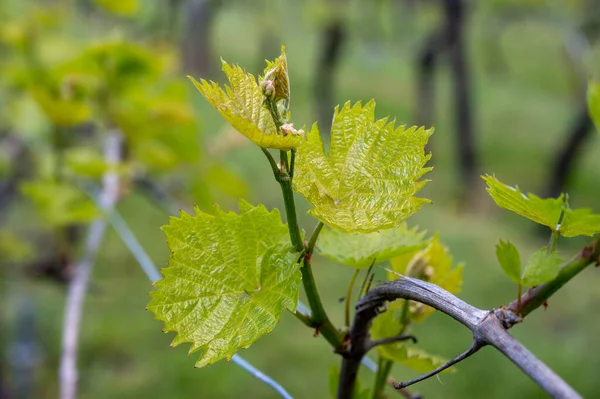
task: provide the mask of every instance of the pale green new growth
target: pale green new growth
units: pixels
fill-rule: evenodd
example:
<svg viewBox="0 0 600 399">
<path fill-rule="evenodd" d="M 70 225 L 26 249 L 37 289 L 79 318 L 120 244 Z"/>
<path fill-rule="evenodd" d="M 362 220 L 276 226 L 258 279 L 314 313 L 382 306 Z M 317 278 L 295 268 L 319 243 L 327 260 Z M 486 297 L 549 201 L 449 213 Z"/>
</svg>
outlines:
<svg viewBox="0 0 600 399">
<path fill-rule="evenodd" d="M 499 244 L 496 247 L 496 255 L 501 267 L 506 275 L 517 284 L 521 284 L 521 262 L 520 255 L 516 247 L 511 242 L 507 241 L 505 242 L 501 240 Z"/>
<path fill-rule="evenodd" d="M 547 247 L 544 247 L 534 253 L 530 258 L 523 269 L 518 249 L 512 243 L 501 241 L 496 247 L 496 256 L 504 272 L 513 282 L 527 286 L 535 286 L 550 281 L 556 277 L 560 271 L 560 267 L 563 261 L 555 252 L 549 252 Z"/>
<path fill-rule="evenodd" d="M 216 207 L 215 216 L 204 213 L 197 208 L 195 217 L 182 212 L 180 218 L 172 217 L 169 225 L 162 227 L 172 252 L 168 267 L 161 270 L 166 279 L 156 282 L 158 290 L 151 293 L 152 299 L 148 307 L 158 319 L 165 322 L 164 332 L 173 331 L 178 333 L 171 345 L 176 345 L 186 342 L 193 343 L 190 352 L 202 350 L 202 354 L 195 366 L 202 367 L 224 358 L 230 359 L 238 349 L 250 346 L 255 340 L 275 327 L 284 309 L 294 311 L 297 305 L 301 278 L 298 261 L 300 254 L 294 251 L 290 244 L 287 227 L 282 224 L 278 210 L 270 212 L 263 206 L 254 207 L 243 201 L 239 201 L 240 214 L 226 213 Z"/>
<path fill-rule="evenodd" d="M 395 127 L 387 118 L 374 121 L 375 102 L 371 101 L 362 107 L 360 102 L 352 106 L 349 101 L 340 109 L 336 107 L 332 127 L 330 148 L 326 156 L 318 128 L 315 123 L 304 142 L 297 148 L 296 169 L 293 186 L 314 206 L 309 213 L 327 225 L 348 232 L 359 232 L 366 233 L 398 226 L 429 200 L 413 197 L 427 182 L 418 180 L 432 168 L 424 168 L 431 155 L 425 154 L 424 148 L 433 129 Z"/>
<path fill-rule="evenodd" d="M 287 150 L 295 147 L 302 141 L 301 134 L 282 134 L 278 133 L 270 111 L 264 104 L 266 98 L 254 76 L 247 73 L 237 65 L 230 65 L 223 61 L 222 68 L 229 80 L 230 86 L 225 86 L 225 91 L 216 83 L 202 79 L 198 82 L 190 77 L 194 85 L 219 113 L 239 132 L 261 147 Z M 282 59 L 277 65 L 285 63 L 285 53 L 277 60 Z M 274 63 L 268 63 L 269 67 L 275 65 L 278 61 Z"/>
<path fill-rule="evenodd" d="M 592 214 L 590 210 L 586 209 L 571 210 L 565 202 L 563 193 L 557 198 L 552 198 L 542 199 L 530 193 L 526 195 L 520 191 L 519 187 L 511 187 L 500 182 L 496 177 L 487 175 L 482 177 L 486 182 L 488 186 L 487 191 L 499 207 L 507 209 L 540 224 L 544 225 L 566 237 L 572 237 L 580 235 L 592 236 L 600 232 L 600 215 Z M 560 217 L 562 212 L 565 212 L 562 221 L 559 225 Z"/>
<path fill-rule="evenodd" d="M 334 261 L 357 268 L 363 268 L 368 267 L 375 262 L 382 262 L 405 253 L 420 249 L 427 243 L 422 240 L 426 232 L 418 232 L 416 228 L 410 229 L 403 223 L 400 227 L 365 234 L 355 233 L 345 233 L 339 230 L 326 228 L 321 232 L 317 245 L 319 252 L 324 256 Z"/>
<path fill-rule="evenodd" d="M 522 284 L 526 286 L 535 286 L 553 280 L 558 274 L 563 260 L 554 252 L 548 253 L 548 247 L 543 247 L 531 256 L 521 276 Z"/>
</svg>

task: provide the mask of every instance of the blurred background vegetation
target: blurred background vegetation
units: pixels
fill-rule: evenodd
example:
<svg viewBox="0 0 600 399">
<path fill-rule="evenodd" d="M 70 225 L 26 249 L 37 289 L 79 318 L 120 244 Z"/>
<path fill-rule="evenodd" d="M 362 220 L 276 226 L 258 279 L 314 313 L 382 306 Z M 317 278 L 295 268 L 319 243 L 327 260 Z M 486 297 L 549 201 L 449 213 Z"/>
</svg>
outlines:
<svg viewBox="0 0 600 399">
<path fill-rule="evenodd" d="M 442 237 L 457 262 L 465 262 L 462 298 L 480 308 L 496 307 L 515 299 L 515 288 L 496 265 L 494 244 L 502 237 L 531 251 L 548 239 L 524 219 L 496 209 L 478 176 L 486 172 L 542 196 L 568 191 L 573 206 L 600 209 L 600 143 L 584 108 L 587 78 L 600 78 L 600 2 L 593 0 L 466 1 L 352 0 L 94 0 L 3 0 L 0 4 L 0 299 L 0 398 L 56 398 L 65 292 L 86 224 L 98 213 L 84 190 L 96 186 L 107 167 L 102 158 L 102 138 L 107 129 L 120 129 L 125 135 L 127 155 L 119 170 L 125 181 L 118 210 L 157 265 L 165 266 L 169 253 L 160 227 L 181 208 L 190 210 L 194 202 L 207 211 L 215 201 L 232 210 L 238 197 L 282 208 L 279 189 L 262 154 L 242 136 L 232 131 L 186 79 L 185 74 L 221 81 L 219 56 L 258 75 L 285 43 L 291 79 L 293 121 L 297 127 L 317 121 L 323 129 L 329 125 L 335 104 L 376 98 L 378 117 L 393 116 L 401 123 L 435 125 L 430 147 L 434 168 L 423 194 L 434 202 L 408 221 Z M 271 398 L 277 394 L 232 363 L 222 362 L 197 370 L 185 347 L 169 348 L 170 339 L 145 308 L 151 286 L 128 249 L 112 230 L 103 242 L 85 305 L 79 357 L 79 398 Z M 598 346 L 600 319 L 593 316 L 600 302 L 598 270 L 589 269 L 553 297 L 545 311 L 538 311 L 512 331 L 525 345 L 586 397 L 594 397 L 600 388 Z M 326 344 L 287 312 L 276 330 L 240 354 L 286 387 L 294 397 L 328 397 L 328 368 L 340 361 Z M 504 397 L 544 397 L 544 393 L 498 352 L 486 349 L 459 365 L 457 373 L 434 378 L 412 388 L 429 398 Z M 431 352 L 452 358 L 470 344 L 468 332 L 448 318 L 437 313 L 415 331 L 422 345 Z M 344 297 L 352 271 L 319 257 L 313 268 L 326 306 L 337 325 L 342 323 Z M 559 243 L 562 254 L 571 257 L 586 241 L 577 239 Z M 312 230 L 314 221 L 304 215 L 308 205 L 299 197 L 303 229 Z M 396 365 L 391 374 L 401 380 L 416 376 L 414 372 Z M 365 370 L 360 376 L 369 387 L 373 375 Z"/>
</svg>

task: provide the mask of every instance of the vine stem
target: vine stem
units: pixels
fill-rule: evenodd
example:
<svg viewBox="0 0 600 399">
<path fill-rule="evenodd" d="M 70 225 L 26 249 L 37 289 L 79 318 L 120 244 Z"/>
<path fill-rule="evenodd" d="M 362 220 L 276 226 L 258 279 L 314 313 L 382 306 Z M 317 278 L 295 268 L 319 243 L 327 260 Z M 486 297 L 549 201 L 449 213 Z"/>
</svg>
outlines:
<svg viewBox="0 0 600 399">
<path fill-rule="evenodd" d="M 262 149 L 270 163 L 276 180 L 280 185 L 282 192 L 291 242 L 298 252 L 304 252 L 301 270 L 303 286 L 311 312 L 310 319 L 311 326 L 315 328 L 315 336 L 319 333 L 336 349 L 341 347 L 343 340 L 341 333 L 331 322 L 322 303 L 312 271 L 311 258 L 317 238 L 323 226 L 319 224 L 310 238 L 309 243 L 305 248 L 298 222 L 292 185 L 292 179 L 295 156 L 292 152 L 292 159 L 289 163 L 287 151 L 280 150 L 280 164 L 273 167 L 272 157 L 268 150 Z M 267 98 L 266 105 L 269 110 L 278 134 L 282 134 L 280 129 L 283 124 L 281 116 L 278 112 L 275 102 Z"/>
<path fill-rule="evenodd" d="M 312 234 L 311 235 L 310 239 L 307 246 L 307 253 L 308 253 L 312 254 L 316 245 L 316 242 L 324 226 L 323 222 L 319 221 Z"/>
<path fill-rule="evenodd" d="M 79 333 L 84 301 L 93 267 L 108 223 L 104 217 L 98 217 L 91 225 L 85 242 L 84 253 L 75 270 L 74 276 L 69 283 L 64 314 L 62 342 L 62 350 L 59 369 L 59 399 L 76 399 L 78 377 L 77 366 L 77 354 Z M 99 201 L 100 209 L 107 214 L 114 208 L 119 196 L 119 176 L 114 167 L 109 169 L 103 176 L 103 185 Z M 122 136 L 120 131 L 113 129 L 107 133 L 105 147 L 105 158 L 108 165 L 117 165 L 121 159 L 122 145 Z"/>
</svg>

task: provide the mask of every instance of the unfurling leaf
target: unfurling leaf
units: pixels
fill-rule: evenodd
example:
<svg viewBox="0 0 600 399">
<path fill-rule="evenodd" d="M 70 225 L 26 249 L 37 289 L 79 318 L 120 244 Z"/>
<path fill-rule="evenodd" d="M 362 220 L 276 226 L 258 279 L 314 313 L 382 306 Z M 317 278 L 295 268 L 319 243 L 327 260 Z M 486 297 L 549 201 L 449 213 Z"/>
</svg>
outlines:
<svg viewBox="0 0 600 399">
<path fill-rule="evenodd" d="M 426 248 L 393 258 L 391 262 L 392 269 L 394 273 L 388 273 L 388 279 L 393 280 L 399 278 L 398 274 L 421 279 L 437 285 L 446 290 L 452 293 L 456 293 L 460 290 L 462 283 L 462 265 L 452 268 L 452 258 L 448 249 L 439 242 L 437 234 L 431 241 Z M 428 306 L 415 302 L 411 302 L 410 311 L 410 320 L 414 322 L 419 322 L 423 320 L 435 310 Z"/>
<path fill-rule="evenodd" d="M 44 220 L 52 226 L 65 226 L 70 224 L 86 222 L 90 221 L 98 215 L 98 210 L 90 198 L 86 194 L 76 187 L 67 183 L 61 183 L 52 181 L 39 180 L 21 183 L 20 188 L 23 194 L 30 199 Z"/>
<path fill-rule="evenodd" d="M 505 242 L 501 240 L 499 244 L 496 247 L 496 256 L 503 270 L 507 276 L 517 284 L 521 284 L 521 262 L 519 253 L 516 247 L 511 243 L 509 241 Z"/>
<path fill-rule="evenodd" d="M 553 280 L 558 274 L 563 260 L 554 252 L 548 253 L 548 248 L 544 247 L 533 254 L 529 260 L 523 271 L 521 278 L 522 284 L 526 286 L 535 286 Z"/>
<path fill-rule="evenodd" d="M 426 232 L 418 232 L 416 228 L 410 229 L 403 223 L 399 228 L 388 229 L 377 232 L 363 234 L 357 233 L 345 233 L 339 230 L 326 228 L 321 232 L 317 245 L 319 252 L 324 256 L 334 261 L 357 268 L 369 267 L 374 262 L 382 262 L 405 253 L 414 251 L 421 248 L 427 243 L 422 240 Z"/>
<path fill-rule="evenodd" d="M 588 90 L 587 94 L 588 104 L 588 108 L 589 114 L 595 125 L 596 129 L 600 131 L 600 84 L 593 81 L 588 82 Z"/>
<path fill-rule="evenodd" d="M 374 121 L 375 102 L 371 101 L 364 106 L 357 102 L 353 107 L 348 101 L 341 109 L 336 108 L 332 125 L 330 149 L 326 155 L 317 125 L 313 127 L 297 150 L 296 169 L 294 184 L 295 189 L 304 196 L 313 207 L 309 213 L 330 227 L 344 231 L 366 233 L 400 226 L 404 220 L 430 200 L 414 197 L 426 182 L 418 180 L 431 169 L 424 167 L 430 156 L 425 154 L 425 146 L 433 129 L 395 127 L 387 118 Z"/>
<path fill-rule="evenodd" d="M 222 68 L 229 80 L 230 86 L 223 89 L 217 83 L 203 79 L 199 82 L 190 77 L 194 85 L 211 104 L 233 127 L 260 147 L 286 150 L 297 147 L 302 140 L 302 134 L 283 134 L 278 132 L 269 109 L 264 105 L 266 97 L 254 76 L 247 73 L 237 65 L 230 65 L 223 61 Z M 285 53 L 269 66 L 275 67 L 285 61 Z M 278 73 L 279 83 L 283 85 L 280 73 Z M 277 87 L 273 86 L 274 94 Z M 286 94 L 289 95 L 289 88 Z"/>
<path fill-rule="evenodd" d="M 263 206 L 254 207 L 243 201 L 239 201 L 240 214 L 226 213 L 216 207 L 215 216 L 204 213 L 197 208 L 195 217 L 182 212 L 180 218 L 173 217 L 163 229 L 172 252 L 168 267 L 162 270 L 165 279 L 155 283 L 158 289 L 151 293 L 152 299 L 148 307 L 155 315 L 157 319 L 165 322 L 164 331 L 177 331 L 172 346 L 187 342 L 193 343 L 190 352 L 202 350 L 202 354 L 195 366 L 202 367 L 224 358 L 230 359 L 238 349 L 248 347 L 257 339 L 274 328 L 285 308 L 294 311 L 297 305 L 301 278 L 298 261 L 300 254 L 294 251 L 290 244 L 287 227 L 282 224 L 278 210 L 270 212 Z"/>
<path fill-rule="evenodd" d="M 290 86 L 288 73 L 287 60 L 285 53 L 284 47 L 282 47 L 282 54 L 274 62 L 268 61 L 264 72 L 263 81 L 261 82 L 263 93 L 275 101 L 286 100 L 289 104 L 290 96 Z M 272 86 L 272 93 L 265 92 L 267 83 Z"/>
<path fill-rule="evenodd" d="M 591 213 L 589 209 L 570 209 L 562 194 L 557 198 L 542 199 L 530 193 L 526 195 L 517 187 L 513 187 L 503 184 L 495 176 L 482 176 L 488 186 L 487 191 L 499 207 L 507 209 L 540 224 L 544 225 L 566 237 L 574 237 L 580 235 L 592 236 L 600 232 L 600 215 Z M 562 211 L 564 215 L 559 225 Z"/>
</svg>

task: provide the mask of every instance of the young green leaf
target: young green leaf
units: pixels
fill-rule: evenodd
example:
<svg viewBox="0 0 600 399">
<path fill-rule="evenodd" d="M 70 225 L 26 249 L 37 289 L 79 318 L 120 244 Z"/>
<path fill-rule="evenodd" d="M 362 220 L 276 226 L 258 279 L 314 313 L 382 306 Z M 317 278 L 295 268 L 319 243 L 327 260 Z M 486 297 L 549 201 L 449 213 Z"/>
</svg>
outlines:
<svg viewBox="0 0 600 399">
<path fill-rule="evenodd" d="M 223 89 L 216 83 L 202 79 L 198 82 L 190 76 L 191 81 L 200 92 L 223 117 L 237 130 L 256 144 L 264 148 L 270 148 L 286 150 L 297 147 L 303 138 L 300 134 L 280 134 L 277 130 L 271 114 L 264 104 L 266 97 L 253 75 L 247 73 L 237 65 L 230 65 L 222 60 L 222 69 L 228 78 L 230 85 Z M 285 60 L 285 54 L 284 53 L 273 63 L 269 63 L 268 66 L 281 65 L 281 59 Z"/>
<path fill-rule="evenodd" d="M 533 254 L 526 265 L 521 277 L 522 284 L 526 286 L 535 286 L 550 281 L 556 277 L 560 271 L 560 267 L 563 261 L 555 252 L 548 253 L 548 248 L 544 247 Z"/>
<path fill-rule="evenodd" d="M 319 252 L 324 256 L 334 261 L 356 268 L 363 268 L 368 267 L 374 262 L 382 262 L 405 253 L 420 249 L 427 243 L 422 240 L 426 232 L 418 232 L 416 228 L 410 229 L 403 223 L 400 227 L 365 234 L 355 233 L 346 233 L 339 230 L 326 228 L 321 232 L 317 245 Z"/>
<path fill-rule="evenodd" d="M 564 217 L 559 230 L 560 234 L 566 237 L 574 237 L 580 235 L 592 236 L 596 234 L 600 233 L 600 214 L 594 214 L 588 209 L 583 208 L 581 209 L 566 209 L 565 212 Z"/>
<path fill-rule="evenodd" d="M 571 210 L 565 202 L 563 193 L 557 198 L 542 199 L 530 193 L 526 195 L 520 191 L 518 187 L 511 187 L 500 182 L 496 177 L 487 175 L 482 177 L 486 182 L 488 186 L 487 191 L 499 207 L 507 209 L 540 224 L 547 226 L 552 230 L 556 230 L 562 235 L 566 237 L 572 237 L 580 235 L 592 236 L 596 234 L 600 233 L 600 215 L 592 214 L 590 210 L 586 209 Z M 562 212 L 564 212 L 562 222 L 558 224 Z"/>
<path fill-rule="evenodd" d="M 189 353 L 199 350 L 203 351 L 195 366 L 202 367 L 224 358 L 230 359 L 238 349 L 248 347 L 257 339 L 274 328 L 285 308 L 294 311 L 297 305 L 301 278 L 298 260 L 300 254 L 294 251 L 289 242 L 287 226 L 282 224 L 278 210 L 270 212 L 263 206 L 254 207 L 243 201 L 239 201 L 240 214 L 226 213 L 217 208 L 214 216 L 204 213 L 197 208 L 195 217 L 182 212 L 180 218 L 172 217 L 169 225 L 162 227 L 172 252 L 168 267 L 161 270 L 166 279 L 154 283 L 159 289 L 151 293 L 152 299 L 148 307 L 155 315 L 157 319 L 165 322 L 164 331 L 174 331 L 178 333 L 171 345 L 176 345 L 186 342 L 193 343 Z"/>
<path fill-rule="evenodd" d="M 600 131 L 600 84 L 593 81 L 589 81 L 588 86 L 588 90 L 587 94 L 589 114 L 591 118 L 596 126 L 596 129 Z"/>
<path fill-rule="evenodd" d="M 527 218 L 535 222 L 549 227 L 553 230 L 556 226 L 563 208 L 563 202 L 562 195 L 558 198 L 554 198 L 542 199 L 530 193 L 526 195 L 521 192 L 519 188 L 506 185 L 501 182 L 494 176 L 487 175 L 482 177 L 488 185 L 487 191 L 499 207 L 507 209 Z"/>
<path fill-rule="evenodd" d="M 499 244 L 496 247 L 496 256 L 503 270 L 507 276 L 517 284 L 521 284 L 521 262 L 519 253 L 516 247 L 508 241 L 505 242 L 501 240 Z"/>
<path fill-rule="evenodd" d="M 331 143 L 327 156 L 316 123 L 307 135 L 307 139 L 297 148 L 296 169 L 293 186 L 314 206 L 309 213 L 327 225 L 344 231 L 365 233 L 400 226 L 403 221 L 430 200 L 413 197 L 427 182 L 418 180 L 432 168 L 424 168 L 431 155 L 425 155 L 425 146 L 433 129 L 394 127 L 394 122 L 388 123 L 388 119 L 374 120 L 375 102 L 371 101 L 363 106 L 359 102 L 352 106 L 349 101 L 340 109 L 336 107 L 331 134 Z"/>
</svg>

